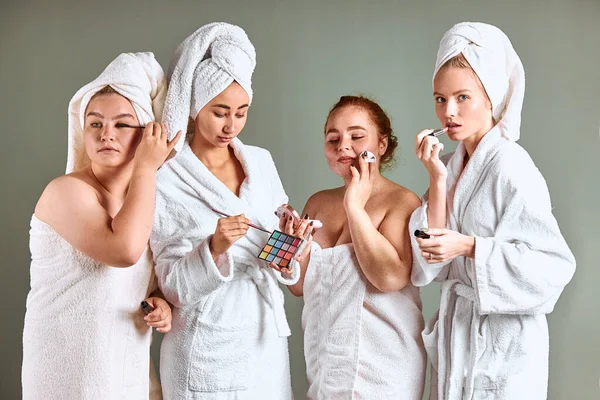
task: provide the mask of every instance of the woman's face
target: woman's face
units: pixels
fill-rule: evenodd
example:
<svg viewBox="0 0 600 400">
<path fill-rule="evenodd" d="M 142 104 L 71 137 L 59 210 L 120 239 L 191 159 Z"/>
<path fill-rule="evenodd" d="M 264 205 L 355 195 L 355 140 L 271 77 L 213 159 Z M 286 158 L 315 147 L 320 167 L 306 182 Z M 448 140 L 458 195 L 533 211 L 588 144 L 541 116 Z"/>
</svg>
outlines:
<svg viewBox="0 0 600 400">
<path fill-rule="evenodd" d="M 241 132 L 245 125 L 249 106 L 249 97 L 245 90 L 236 82 L 232 82 L 226 89 L 213 99 L 200 110 L 195 121 L 195 131 L 192 141 L 199 141 L 204 145 L 208 145 L 221 148 L 227 147 L 232 140 Z"/>
<path fill-rule="evenodd" d="M 140 125 L 137 116 L 129 100 L 119 94 L 113 93 L 99 95 L 91 100 L 85 111 L 84 140 L 85 150 L 92 163 L 107 167 L 117 167 L 122 166 L 132 161 L 143 132 L 142 128 L 131 128 L 123 125 Z"/>
<path fill-rule="evenodd" d="M 480 139 L 494 126 L 492 115 L 492 105 L 477 76 L 470 68 L 447 67 L 440 70 L 434 80 L 434 97 L 436 104 L 436 114 L 442 126 L 447 128 L 447 134 L 451 140 L 458 141 L 473 139 Z"/>
<path fill-rule="evenodd" d="M 381 139 L 376 126 L 371 121 L 368 112 L 360 108 L 350 106 L 346 106 L 333 112 L 327 120 L 325 128 L 325 142 L 324 149 L 327 162 L 332 171 L 338 175 L 347 179 L 351 178 L 350 165 L 352 165 L 360 154 L 366 150 L 371 152 L 377 156 L 377 166 L 379 167 L 379 157 L 384 154 L 387 147 L 387 140 Z"/>
</svg>

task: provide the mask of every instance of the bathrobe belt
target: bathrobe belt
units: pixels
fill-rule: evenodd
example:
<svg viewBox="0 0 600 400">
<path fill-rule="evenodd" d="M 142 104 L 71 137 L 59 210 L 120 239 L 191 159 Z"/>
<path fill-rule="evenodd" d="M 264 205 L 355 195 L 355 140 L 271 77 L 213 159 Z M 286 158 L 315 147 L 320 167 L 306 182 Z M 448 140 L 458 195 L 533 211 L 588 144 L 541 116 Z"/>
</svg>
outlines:
<svg viewBox="0 0 600 400">
<path fill-rule="evenodd" d="M 478 340 L 479 335 L 478 331 L 481 317 L 478 311 L 477 300 L 475 290 L 461 281 L 455 279 L 442 282 L 441 287 L 441 303 L 438 327 L 438 335 L 437 342 L 439 347 L 443 346 L 444 360 L 438 360 L 438 363 L 443 363 L 443 369 L 445 372 L 445 381 L 449 384 L 439 393 L 440 399 L 453 398 L 472 399 L 474 393 L 475 366 L 481 355 L 479 354 L 481 345 Z M 446 319 L 453 316 L 448 314 L 448 307 L 453 293 L 471 302 L 472 305 L 469 338 L 468 365 L 460 367 L 460 371 L 452 371 L 448 369 L 452 367 L 449 361 L 450 347 L 450 342 L 444 342 L 443 338 L 447 337 L 446 332 L 447 327 L 446 322 L 452 323 Z M 449 385 L 452 381 L 450 379 L 454 380 L 460 377 L 459 385 Z M 467 352 L 467 342 L 461 346 Z M 464 376 L 464 389 L 462 383 Z M 455 329 L 459 327 L 451 327 Z"/>
<path fill-rule="evenodd" d="M 290 336 L 291 332 L 286 317 L 284 306 L 283 296 L 275 279 L 266 268 L 262 268 L 254 263 L 250 265 L 246 265 L 246 270 L 239 269 L 235 271 L 234 276 L 231 280 L 236 280 L 251 279 L 257 287 L 259 292 L 272 310 L 279 337 L 285 337 Z"/>
</svg>

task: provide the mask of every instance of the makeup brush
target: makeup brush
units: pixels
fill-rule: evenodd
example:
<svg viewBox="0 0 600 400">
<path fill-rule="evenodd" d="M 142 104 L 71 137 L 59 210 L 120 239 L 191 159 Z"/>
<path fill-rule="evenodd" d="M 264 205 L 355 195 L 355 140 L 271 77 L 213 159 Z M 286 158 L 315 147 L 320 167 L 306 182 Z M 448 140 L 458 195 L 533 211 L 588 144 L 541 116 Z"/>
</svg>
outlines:
<svg viewBox="0 0 600 400">
<path fill-rule="evenodd" d="M 271 232 L 261 227 L 251 223 L 248 223 L 248 225 L 256 229 L 260 230 L 269 234 L 271 234 Z M 216 213 L 217 213 L 226 217 L 230 217 L 232 216 L 225 213 L 220 211 L 213 208 L 210 209 Z"/>
</svg>

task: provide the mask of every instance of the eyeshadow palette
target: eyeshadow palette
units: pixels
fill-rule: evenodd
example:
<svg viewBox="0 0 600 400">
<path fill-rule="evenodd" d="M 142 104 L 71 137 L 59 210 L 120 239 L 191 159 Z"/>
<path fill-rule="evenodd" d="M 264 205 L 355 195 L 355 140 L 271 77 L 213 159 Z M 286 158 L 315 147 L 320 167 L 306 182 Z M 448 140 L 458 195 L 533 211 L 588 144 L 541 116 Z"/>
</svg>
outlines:
<svg viewBox="0 0 600 400">
<path fill-rule="evenodd" d="M 261 251 L 257 258 L 270 262 L 274 262 L 281 267 L 288 267 L 292 259 L 296 254 L 303 241 L 303 239 L 291 236 L 277 230 L 274 230 L 263 249 Z"/>
</svg>

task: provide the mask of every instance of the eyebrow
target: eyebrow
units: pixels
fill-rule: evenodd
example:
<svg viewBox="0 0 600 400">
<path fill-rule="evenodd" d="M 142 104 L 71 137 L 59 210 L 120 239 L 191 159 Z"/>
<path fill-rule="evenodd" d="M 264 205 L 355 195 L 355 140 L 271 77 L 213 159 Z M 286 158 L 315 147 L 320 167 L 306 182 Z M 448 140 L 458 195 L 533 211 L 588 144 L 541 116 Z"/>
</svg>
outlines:
<svg viewBox="0 0 600 400">
<path fill-rule="evenodd" d="M 112 120 L 115 120 L 128 117 L 133 118 L 134 118 L 133 115 L 132 115 L 128 113 L 122 113 L 112 118 Z"/>
<path fill-rule="evenodd" d="M 223 104 L 216 104 L 211 107 L 214 107 L 223 108 L 229 110 L 232 108 L 228 106 Z M 238 107 L 238 110 L 249 107 L 249 105 L 247 104 L 241 105 L 243 106 Z"/>
<path fill-rule="evenodd" d="M 115 120 L 128 117 L 133 118 L 134 118 L 131 114 L 127 113 L 122 113 L 112 118 L 112 120 Z M 92 111 L 91 111 L 87 113 L 88 118 L 90 116 L 95 116 L 100 118 L 104 118 L 104 116 L 100 113 Z"/>
<path fill-rule="evenodd" d="M 352 126 L 348 127 L 347 131 L 348 130 L 350 131 L 353 130 L 360 130 L 367 131 L 366 128 L 365 128 L 361 126 L 357 125 L 356 126 Z"/>
<path fill-rule="evenodd" d="M 362 130 L 366 132 L 367 131 L 364 127 L 357 125 L 354 126 L 351 126 L 347 128 L 348 131 L 357 130 Z M 338 129 L 334 128 L 329 128 L 331 129 L 327 130 L 326 135 L 332 133 L 340 133 L 340 131 Z"/>
<path fill-rule="evenodd" d="M 457 91 L 451 94 L 454 95 L 461 93 L 465 93 L 466 92 L 471 93 L 471 91 L 467 89 L 462 89 Z M 443 96 L 441 93 L 435 92 L 433 94 L 435 97 L 436 95 Z"/>
</svg>

